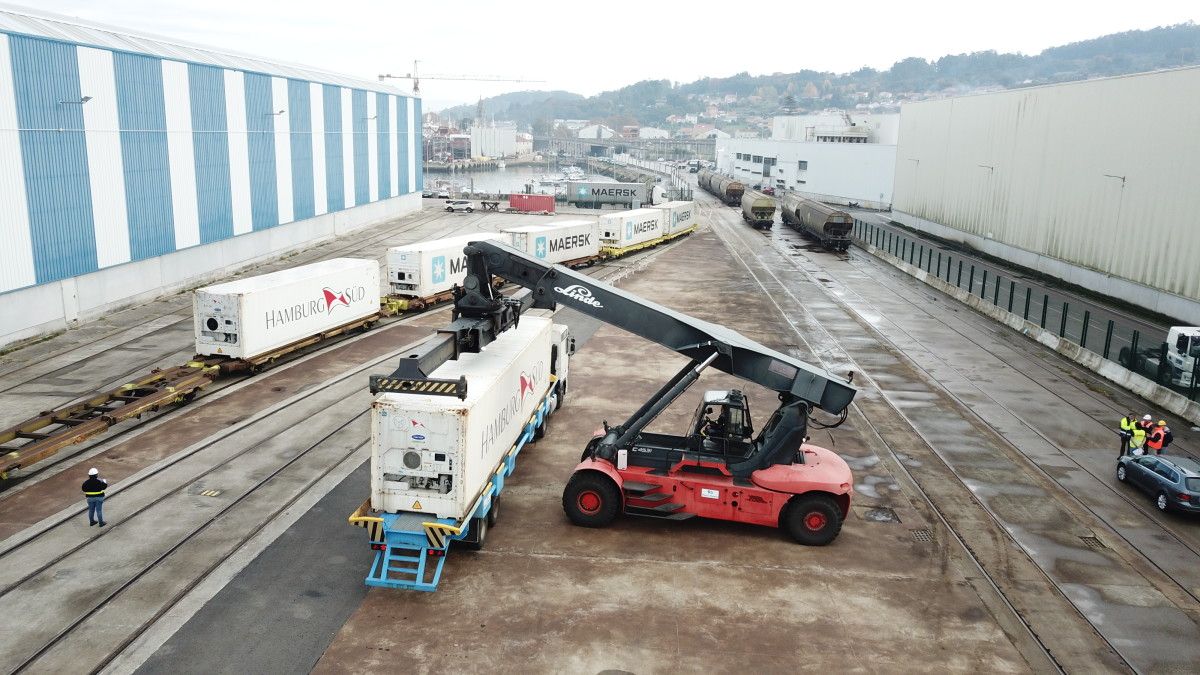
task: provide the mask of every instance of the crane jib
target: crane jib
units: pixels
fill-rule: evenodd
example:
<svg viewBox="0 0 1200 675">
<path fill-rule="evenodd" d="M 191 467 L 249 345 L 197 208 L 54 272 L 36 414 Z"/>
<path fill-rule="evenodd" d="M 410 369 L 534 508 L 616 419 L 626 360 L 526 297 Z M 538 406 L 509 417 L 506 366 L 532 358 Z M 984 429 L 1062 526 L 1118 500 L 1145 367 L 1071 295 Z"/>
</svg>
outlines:
<svg viewBox="0 0 1200 675">
<path fill-rule="evenodd" d="M 765 346 L 729 328 L 681 313 L 562 266 L 550 264 L 496 241 L 470 242 L 465 250 L 468 260 L 468 276 L 463 285 L 465 290 L 456 303 L 456 315 L 480 318 L 495 310 L 504 299 L 485 281 L 495 275 L 530 289 L 533 307 L 552 309 L 559 303 L 673 350 L 698 361 L 704 361 L 715 349 L 719 357 L 711 364 L 714 368 L 805 401 L 831 414 L 840 414 L 852 401 L 856 392 L 846 379 Z"/>
</svg>

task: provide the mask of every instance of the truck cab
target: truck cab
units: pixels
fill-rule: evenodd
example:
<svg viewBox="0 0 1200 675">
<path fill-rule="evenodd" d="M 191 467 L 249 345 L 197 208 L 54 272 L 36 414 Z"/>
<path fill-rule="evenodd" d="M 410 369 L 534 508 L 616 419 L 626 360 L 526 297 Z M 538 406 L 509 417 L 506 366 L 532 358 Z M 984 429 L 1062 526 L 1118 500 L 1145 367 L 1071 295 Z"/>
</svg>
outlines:
<svg viewBox="0 0 1200 675">
<path fill-rule="evenodd" d="M 1190 326 L 1176 326 L 1169 329 L 1167 340 L 1168 347 L 1167 360 L 1171 370 L 1171 379 L 1173 384 L 1186 387 L 1191 386 L 1197 357 L 1200 357 L 1200 327 Z"/>
</svg>

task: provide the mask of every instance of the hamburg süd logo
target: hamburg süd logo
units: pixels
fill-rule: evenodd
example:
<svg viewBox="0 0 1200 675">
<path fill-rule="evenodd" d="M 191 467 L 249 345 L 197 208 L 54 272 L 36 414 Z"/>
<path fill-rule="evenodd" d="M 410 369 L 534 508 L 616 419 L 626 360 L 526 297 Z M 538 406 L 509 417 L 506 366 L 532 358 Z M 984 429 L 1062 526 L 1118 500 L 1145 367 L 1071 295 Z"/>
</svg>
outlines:
<svg viewBox="0 0 1200 675">
<path fill-rule="evenodd" d="M 323 294 L 326 305 L 326 309 L 327 313 L 331 313 L 335 307 L 340 306 L 350 307 L 350 297 L 344 292 L 338 292 L 326 287 L 323 290 Z"/>
</svg>

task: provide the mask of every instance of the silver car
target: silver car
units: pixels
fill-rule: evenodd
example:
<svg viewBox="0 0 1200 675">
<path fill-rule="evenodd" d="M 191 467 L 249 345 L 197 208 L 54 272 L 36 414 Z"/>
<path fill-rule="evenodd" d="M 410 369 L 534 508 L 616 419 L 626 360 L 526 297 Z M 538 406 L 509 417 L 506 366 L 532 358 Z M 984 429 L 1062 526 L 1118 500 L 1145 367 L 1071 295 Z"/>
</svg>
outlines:
<svg viewBox="0 0 1200 675">
<path fill-rule="evenodd" d="M 1118 459 L 1116 474 L 1118 480 L 1134 485 L 1154 498 L 1156 507 L 1161 511 L 1175 510 L 1183 512 L 1200 513 L 1200 463 L 1191 458 L 1173 455 L 1156 455 L 1138 456 L 1124 455 Z"/>
</svg>

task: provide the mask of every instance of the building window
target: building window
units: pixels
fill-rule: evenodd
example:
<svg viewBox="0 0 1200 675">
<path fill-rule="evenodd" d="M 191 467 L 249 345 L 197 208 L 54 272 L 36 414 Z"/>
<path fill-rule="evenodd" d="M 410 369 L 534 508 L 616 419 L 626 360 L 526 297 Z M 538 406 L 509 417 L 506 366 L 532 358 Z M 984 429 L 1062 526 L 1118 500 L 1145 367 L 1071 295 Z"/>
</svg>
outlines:
<svg viewBox="0 0 1200 675">
<path fill-rule="evenodd" d="M 752 159 L 753 163 L 761 163 L 763 158 L 761 157 L 763 156 L 754 155 Z"/>
<path fill-rule="evenodd" d="M 770 157 L 764 157 L 763 161 L 765 166 L 776 166 L 776 158 Z"/>
<path fill-rule="evenodd" d="M 804 180 L 796 180 L 797 184 L 806 184 L 806 181 Z"/>
<path fill-rule="evenodd" d="M 802 171 L 806 171 L 808 168 L 808 162 L 805 160 L 798 160 L 798 170 Z"/>
</svg>

